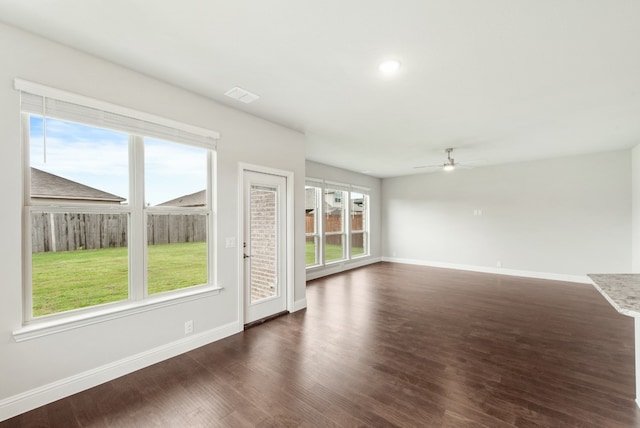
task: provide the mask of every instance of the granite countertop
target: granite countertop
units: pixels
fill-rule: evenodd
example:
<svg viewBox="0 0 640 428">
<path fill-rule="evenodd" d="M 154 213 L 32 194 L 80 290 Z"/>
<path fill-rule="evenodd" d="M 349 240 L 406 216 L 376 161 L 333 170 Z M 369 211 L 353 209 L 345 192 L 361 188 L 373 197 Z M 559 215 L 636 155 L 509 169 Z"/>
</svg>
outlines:
<svg viewBox="0 0 640 428">
<path fill-rule="evenodd" d="M 625 315 L 636 317 L 640 317 L 640 274 L 588 274 L 594 284 L 595 288 L 602 294 L 617 311 Z"/>
</svg>

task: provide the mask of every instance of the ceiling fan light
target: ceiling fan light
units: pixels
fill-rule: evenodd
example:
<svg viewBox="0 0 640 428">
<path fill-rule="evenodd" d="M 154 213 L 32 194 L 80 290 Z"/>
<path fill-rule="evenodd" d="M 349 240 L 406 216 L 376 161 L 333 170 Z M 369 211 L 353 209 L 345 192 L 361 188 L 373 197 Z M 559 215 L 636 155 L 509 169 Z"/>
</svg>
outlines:
<svg viewBox="0 0 640 428">
<path fill-rule="evenodd" d="M 453 164 L 444 164 L 443 167 L 444 171 L 453 171 L 455 167 Z"/>
</svg>

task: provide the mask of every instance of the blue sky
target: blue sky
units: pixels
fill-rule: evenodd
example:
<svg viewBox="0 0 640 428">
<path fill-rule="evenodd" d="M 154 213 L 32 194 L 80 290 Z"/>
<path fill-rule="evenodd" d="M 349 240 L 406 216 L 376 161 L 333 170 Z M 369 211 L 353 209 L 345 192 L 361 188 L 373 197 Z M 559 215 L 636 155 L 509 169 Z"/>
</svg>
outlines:
<svg viewBox="0 0 640 428">
<path fill-rule="evenodd" d="M 119 132 L 48 118 L 46 125 L 46 163 L 43 136 L 42 116 L 31 116 L 30 125 L 30 158 L 31 166 L 98 189 L 129 199 L 128 168 L 128 135 Z M 145 138 L 145 202 L 155 205 L 180 196 L 203 190 L 206 186 L 206 150 L 194 147 Z"/>
</svg>

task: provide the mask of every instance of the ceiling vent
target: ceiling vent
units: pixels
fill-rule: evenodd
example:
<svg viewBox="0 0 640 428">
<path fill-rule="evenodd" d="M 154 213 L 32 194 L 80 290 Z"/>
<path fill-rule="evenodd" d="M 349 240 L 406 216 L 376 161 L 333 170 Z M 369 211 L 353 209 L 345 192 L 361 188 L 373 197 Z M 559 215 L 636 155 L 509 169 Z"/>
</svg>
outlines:
<svg viewBox="0 0 640 428">
<path fill-rule="evenodd" d="M 260 98 L 259 96 L 243 89 L 239 87 L 235 87 L 225 92 L 225 95 L 242 102 L 248 104 L 253 102 Z"/>
</svg>

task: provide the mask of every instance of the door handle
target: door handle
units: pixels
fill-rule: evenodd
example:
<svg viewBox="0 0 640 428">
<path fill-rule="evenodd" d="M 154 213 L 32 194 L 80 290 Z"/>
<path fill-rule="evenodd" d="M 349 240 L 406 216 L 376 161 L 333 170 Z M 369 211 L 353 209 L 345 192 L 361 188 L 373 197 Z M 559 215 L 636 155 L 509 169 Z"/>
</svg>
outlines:
<svg viewBox="0 0 640 428">
<path fill-rule="evenodd" d="M 250 257 L 250 255 L 247 255 L 245 252 L 243 255 L 243 259 L 251 258 Z"/>
</svg>

